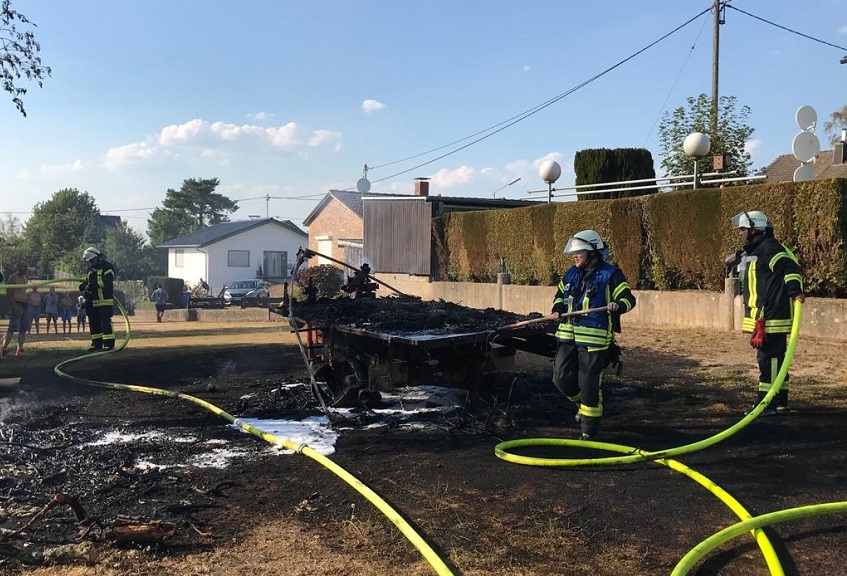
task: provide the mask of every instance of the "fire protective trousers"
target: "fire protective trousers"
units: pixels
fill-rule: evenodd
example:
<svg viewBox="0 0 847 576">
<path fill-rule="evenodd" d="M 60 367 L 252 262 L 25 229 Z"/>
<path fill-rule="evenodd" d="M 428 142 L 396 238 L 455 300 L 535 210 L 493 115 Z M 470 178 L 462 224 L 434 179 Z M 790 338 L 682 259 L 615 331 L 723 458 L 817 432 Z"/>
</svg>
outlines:
<svg viewBox="0 0 847 576">
<path fill-rule="evenodd" d="M 569 342 L 560 341 L 554 361 L 553 376 L 553 381 L 558 390 L 569 399 L 579 405 L 580 424 L 583 433 L 594 435 L 598 431 L 602 412 L 602 401 L 601 380 L 602 370 L 609 365 L 609 349 L 590 352 L 583 346 L 577 346 Z"/>
<path fill-rule="evenodd" d="M 87 304 L 86 309 L 88 317 L 92 346 L 94 348 L 99 349 L 103 348 L 108 349 L 114 348 L 115 340 L 112 325 L 112 306 L 101 306 L 97 307 Z"/>
<path fill-rule="evenodd" d="M 787 348 L 787 335 L 778 333 L 774 334 L 768 333 L 763 344 L 762 348 L 757 350 L 757 361 L 760 373 L 759 380 L 759 393 L 767 393 L 770 389 L 784 361 L 785 355 Z M 789 390 L 787 373 L 782 388 L 783 392 Z"/>
</svg>

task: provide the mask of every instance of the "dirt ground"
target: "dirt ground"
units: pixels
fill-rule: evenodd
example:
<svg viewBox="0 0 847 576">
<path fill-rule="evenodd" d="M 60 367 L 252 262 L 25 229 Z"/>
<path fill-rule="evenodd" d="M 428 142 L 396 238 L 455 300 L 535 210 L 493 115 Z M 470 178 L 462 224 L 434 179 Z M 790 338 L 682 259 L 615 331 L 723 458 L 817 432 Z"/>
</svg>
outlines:
<svg viewBox="0 0 847 576">
<path fill-rule="evenodd" d="M 391 522 L 337 476 L 304 455 L 282 453 L 195 404 L 164 396 L 94 387 L 58 378 L 51 367 L 85 347 L 82 336 L 35 337 L 24 359 L 0 359 L 0 377 L 22 376 L 21 386 L 0 396 L 0 574 L 58 575 L 423 575 L 435 572 Z M 550 362 L 542 357 L 519 352 L 515 370 L 499 376 L 494 387 L 421 426 L 354 420 L 338 427 L 333 460 L 391 503 L 418 531 L 457 575 L 537 576 L 556 575 L 628 576 L 670 574 L 679 559 L 699 542 L 737 520 L 723 504 L 694 482 L 656 463 L 603 467 L 553 468 L 516 465 L 494 457 L 494 446 L 504 439 L 578 436 L 573 413 L 550 383 Z M 792 412 L 763 418 L 713 448 L 677 458 L 727 490 L 755 515 L 798 506 L 847 500 L 847 365 L 843 342 L 801 338 L 791 376 Z M 197 396 L 236 416 L 267 418 L 319 416 L 319 406 L 301 385 L 308 377 L 294 337 L 280 324 L 165 323 L 133 323 L 131 344 L 125 350 L 66 366 L 65 372 L 82 378 L 155 387 Z M 624 374 L 604 380 L 605 415 L 600 440 L 653 450 L 689 444 L 737 423 L 754 398 L 754 354 L 742 335 L 701 331 L 628 328 L 622 336 Z M 787 575 L 841 574 L 847 562 L 847 517 L 843 514 L 783 523 L 768 529 Z M 769 573 L 758 549 L 747 535 L 718 548 L 691 572 L 701 575 L 764 575 Z M 172 525 L 173 535 L 161 541 L 113 543 L 109 537 L 120 523 Z M 87 519 L 80 523 L 69 506 L 57 505 L 36 517 L 58 492 L 77 498 Z M 558 457 L 590 457 L 604 454 L 567 448 L 528 451 Z M 216 451 L 228 464 L 214 468 L 201 460 Z M 170 464 L 161 468 L 143 466 L 144 461 Z"/>
</svg>

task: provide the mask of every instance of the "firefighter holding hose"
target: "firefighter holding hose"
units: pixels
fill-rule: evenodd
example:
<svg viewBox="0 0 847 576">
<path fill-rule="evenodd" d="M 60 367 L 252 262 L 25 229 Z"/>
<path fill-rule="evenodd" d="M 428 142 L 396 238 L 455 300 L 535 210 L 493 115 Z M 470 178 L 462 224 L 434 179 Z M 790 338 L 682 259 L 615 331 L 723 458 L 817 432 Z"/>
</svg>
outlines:
<svg viewBox="0 0 847 576">
<path fill-rule="evenodd" d="M 742 325 L 742 332 L 751 334 L 750 345 L 757 350 L 757 361 L 760 373 L 758 388 L 758 404 L 770 390 L 784 360 L 787 348 L 787 335 L 791 332 L 793 320 L 793 300 L 803 303 L 805 298 L 801 268 L 793 252 L 775 239 L 772 224 L 762 211 L 743 211 L 731 219 L 743 244 L 743 249 L 735 254 L 739 273 L 743 287 L 744 317 Z M 773 402 L 762 412 L 769 415 L 788 410 L 789 379 L 787 373 L 783 385 Z"/>
<path fill-rule="evenodd" d="M 88 247 L 83 254 L 83 260 L 87 262 L 89 267 L 86 281 L 80 284 L 79 290 L 84 294 L 86 312 L 88 317 L 91 340 L 90 352 L 113 349 L 115 345 L 115 338 L 112 326 L 112 320 L 114 299 L 113 294 L 113 286 L 116 275 L 115 267 L 106 260 L 102 252 L 94 247 Z"/>
<path fill-rule="evenodd" d="M 563 275 L 554 298 L 551 318 L 561 320 L 555 335 L 558 342 L 553 371 L 553 383 L 561 393 L 578 406 L 577 418 L 581 429 L 581 439 L 588 440 L 597 435 L 603 410 L 601 383 L 602 369 L 617 363 L 620 350 L 615 341 L 614 332 L 620 332 L 620 315 L 634 309 L 636 300 L 622 271 L 615 265 L 607 262 L 608 248 L 595 230 L 584 230 L 571 236 L 563 252 L 573 258 L 573 263 Z"/>
</svg>

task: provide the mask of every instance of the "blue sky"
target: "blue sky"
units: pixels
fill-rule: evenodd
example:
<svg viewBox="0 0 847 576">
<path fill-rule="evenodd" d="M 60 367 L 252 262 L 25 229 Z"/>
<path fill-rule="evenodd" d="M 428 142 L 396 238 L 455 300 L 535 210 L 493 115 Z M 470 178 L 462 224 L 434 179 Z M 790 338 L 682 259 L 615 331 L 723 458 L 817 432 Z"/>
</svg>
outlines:
<svg viewBox="0 0 847 576">
<path fill-rule="evenodd" d="M 573 184 L 573 154 L 583 148 L 647 147 L 660 170 L 658 127 L 662 113 L 683 105 L 686 97 L 711 92 L 712 19 L 705 15 L 631 61 L 508 129 L 427 165 L 393 176 L 468 143 L 467 137 L 505 121 L 567 91 L 637 51 L 710 6 L 710 0 L 502 1 L 347 1 L 89 0 L 13 0 L 12 6 L 36 23 L 44 63 L 54 70 L 41 89 L 31 83 L 24 101 L 29 117 L 23 118 L 0 92 L 0 212 L 26 220 L 33 206 L 63 188 L 74 187 L 93 196 L 104 213 L 122 215 L 134 229 L 144 233 L 149 210 L 162 204 L 167 188 L 178 188 L 185 178 L 219 178 L 219 191 L 232 199 L 245 199 L 232 219 L 268 214 L 300 224 L 326 190 L 354 188 L 367 163 L 373 192 L 411 193 L 415 177 L 430 177 L 432 195 L 484 197 L 517 178 L 522 180 L 498 192 L 497 197 L 528 198 L 527 190 L 545 189 L 537 168 L 547 158 L 562 164 L 561 187 Z M 756 130 L 749 145 L 756 169 L 791 149 L 797 107 L 810 104 L 818 111 L 818 135 L 826 149 L 822 125 L 831 112 L 847 104 L 847 66 L 838 63 L 847 51 L 816 43 L 728 9 L 721 31 L 720 92 L 753 109 L 748 123 Z M 737 8 L 836 45 L 847 46 L 847 0 L 732 0 Z M 438 148 L 438 152 L 396 162 Z"/>
</svg>

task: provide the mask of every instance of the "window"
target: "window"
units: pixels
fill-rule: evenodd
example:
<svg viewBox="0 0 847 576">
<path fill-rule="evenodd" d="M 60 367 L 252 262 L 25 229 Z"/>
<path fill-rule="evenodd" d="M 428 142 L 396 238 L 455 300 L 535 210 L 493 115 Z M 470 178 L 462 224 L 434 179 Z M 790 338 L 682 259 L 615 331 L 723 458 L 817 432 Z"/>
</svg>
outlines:
<svg viewBox="0 0 847 576">
<path fill-rule="evenodd" d="M 287 251 L 265 251 L 263 255 L 264 264 L 263 269 L 264 276 L 270 278 L 284 278 L 288 277 L 288 270 Z"/>
<path fill-rule="evenodd" d="M 321 236 L 316 238 L 317 244 L 317 252 L 322 255 L 318 257 L 317 262 L 318 265 L 329 264 L 332 262 L 322 256 L 326 256 L 333 257 L 332 251 L 333 245 L 331 236 Z"/>
<path fill-rule="evenodd" d="M 246 250 L 228 250 L 228 267 L 250 267 L 250 252 Z"/>
<path fill-rule="evenodd" d="M 174 251 L 174 259 L 175 257 L 174 266 L 177 267 L 184 267 L 184 250 L 178 249 Z"/>
</svg>

